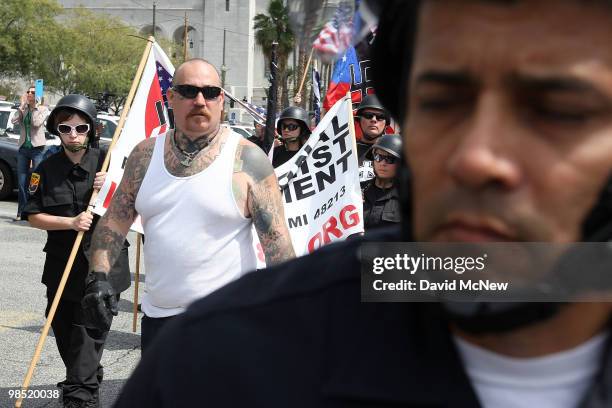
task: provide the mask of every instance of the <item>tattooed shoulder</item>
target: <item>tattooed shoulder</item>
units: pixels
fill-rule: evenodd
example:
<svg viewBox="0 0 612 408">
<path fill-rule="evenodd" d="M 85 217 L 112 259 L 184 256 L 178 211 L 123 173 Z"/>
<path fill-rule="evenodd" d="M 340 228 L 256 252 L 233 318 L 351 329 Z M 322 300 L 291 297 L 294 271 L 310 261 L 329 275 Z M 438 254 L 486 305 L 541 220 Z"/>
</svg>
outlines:
<svg viewBox="0 0 612 408">
<path fill-rule="evenodd" d="M 266 154 L 257 146 L 247 141 L 241 141 L 236 152 L 236 159 L 234 169 L 235 173 L 243 172 L 244 173 L 251 178 L 254 183 L 258 183 L 275 173 L 274 170 Z"/>
<path fill-rule="evenodd" d="M 127 160 L 126 166 L 125 166 L 123 179 L 126 179 L 138 186 L 144 177 L 149 166 L 155 145 L 155 138 L 150 138 L 139 143 L 132 151 Z"/>
</svg>

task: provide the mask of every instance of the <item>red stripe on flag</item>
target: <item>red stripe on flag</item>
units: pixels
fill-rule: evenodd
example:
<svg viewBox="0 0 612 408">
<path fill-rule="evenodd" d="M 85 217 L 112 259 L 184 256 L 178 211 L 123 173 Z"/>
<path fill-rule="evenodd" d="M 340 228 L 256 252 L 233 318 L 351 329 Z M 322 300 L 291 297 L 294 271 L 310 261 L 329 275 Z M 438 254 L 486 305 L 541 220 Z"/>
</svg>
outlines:
<svg viewBox="0 0 612 408">
<path fill-rule="evenodd" d="M 111 182 L 111 187 L 110 187 L 103 204 L 103 206 L 106 210 L 107 209 L 113 196 L 116 189 L 117 185 L 115 182 Z"/>
<path fill-rule="evenodd" d="M 339 100 L 345 96 L 350 89 L 350 84 L 345 82 L 338 83 L 330 82 L 328 90 L 323 102 L 323 106 L 326 111 L 329 111 L 334 104 Z"/>
</svg>

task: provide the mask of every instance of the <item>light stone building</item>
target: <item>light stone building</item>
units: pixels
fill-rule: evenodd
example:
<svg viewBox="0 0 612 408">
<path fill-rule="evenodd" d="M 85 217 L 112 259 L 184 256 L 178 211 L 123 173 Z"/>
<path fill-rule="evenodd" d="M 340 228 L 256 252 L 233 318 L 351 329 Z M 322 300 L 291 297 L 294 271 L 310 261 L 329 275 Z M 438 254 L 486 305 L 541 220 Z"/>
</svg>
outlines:
<svg viewBox="0 0 612 408">
<path fill-rule="evenodd" d="M 258 105 L 265 105 L 265 89 L 270 85 L 265 75 L 266 71 L 265 60 L 261 51 L 255 40 L 253 26 L 253 17 L 257 14 L 266 12 L 268 0 L 77 0 L 59 0 L 65 9 L 83 7 L 97 13 L 104 13 L 117 18 L 145 34 L 151 33 L 153 25 L 153 7 L 155 3 L 155 27 L 156 37 L 163 37 L 178 44 L 183 44 L 184 33 L 185 13 L 188 21 L 187 37 L 188 51 L 191 56 L 204 58 L 220 69 L 225 68 L 225 88 L 240 99 L 244 98 Z M 225 50 L 225 64 L 222 63 Z M 182 48 L 176 51 L 182 53 Z"/>
</svg>

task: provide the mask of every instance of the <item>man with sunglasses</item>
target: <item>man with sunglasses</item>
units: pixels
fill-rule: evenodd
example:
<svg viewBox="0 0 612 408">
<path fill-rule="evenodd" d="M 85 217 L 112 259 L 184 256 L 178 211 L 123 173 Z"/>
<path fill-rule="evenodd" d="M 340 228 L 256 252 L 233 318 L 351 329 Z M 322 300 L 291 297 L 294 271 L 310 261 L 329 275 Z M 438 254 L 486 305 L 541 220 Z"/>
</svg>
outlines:
<svg viewBox="0 0 612 408">
<path fill-rule="evenodd" d="M 179 65 L 167 96 L 174 113 L 175 129 L 152 139 L 145 140 L 135 147 L 127 161 L 123 178 L 106 212 L 95 231 L 92 241 L 93 252 L 91 282 L 87 289 L 84 301 L 90 311 L 88 324 L 96 328 L 111 316 L 107 301 L 114 293 L 106 281 L 106 274 L 117 256 L 117 250 L 137 215 L 141 215 L 145 237 L 146 292 L 142 300 L 143 313 L 141 342 L 144 353 L 158 331 L 170 320 L 184 311 L 189 304 L 256 268 L 256 257 L 253 247 L 252 226 L 257 233 L 268 265 L 273 265 L 295 257 L 286 223 L 278 181 L 266 154 L 258 147 L 227 127 L 221 127 L 221 117 L 224 100 L 218 72 L 208 61 L 196 58 Z"/>
<path fill-rule="evenodd" d="M 360 181 L 364 182 L 374 177 L 372 158 L 370 153 L 372 147 L 378 139 L 385 131 L 385 127 L 389 124 L 389 120 L 386 111 L 376 96 L 372 94 L 364 97 L 359 105 L 355 116 L 358 118 L 358 123 L 362 132 L 362 137 L 357 143 L 358 162 L 360 167 Z"/>
<path fill-rule="evenodd" d="M 27 190 L 28 186 L 30 172 L 37 167 L 43 159 L 46 141 L 44 130 L 44 122 L 48 114 L 48 110 L 44 105 L 37 103 L 35 95 L 35 86 L 30 86 L 24 95 L 22 95 L 20 105 L 17 110 L 17 115 L 12 119 L 13 124 L 18 124 L 20 128 L 19 148 L 17 159 L 18 197 L 18 209 L 15 221 L 21 220 L 21 213 L 28 199 L 28 194 Z"/>
<path fill-rule="evenodd" d="M 375 177 L 367 181 L 362 187 L 364 227 L 366 231 L 381 227 L 396 225 L 400 222 L 400 206 L 397 176 L 399 168 L 402 145 L 401 136 L 396 134 L 387 134 L 380 137 L 371 149 Z"/>
</svg>

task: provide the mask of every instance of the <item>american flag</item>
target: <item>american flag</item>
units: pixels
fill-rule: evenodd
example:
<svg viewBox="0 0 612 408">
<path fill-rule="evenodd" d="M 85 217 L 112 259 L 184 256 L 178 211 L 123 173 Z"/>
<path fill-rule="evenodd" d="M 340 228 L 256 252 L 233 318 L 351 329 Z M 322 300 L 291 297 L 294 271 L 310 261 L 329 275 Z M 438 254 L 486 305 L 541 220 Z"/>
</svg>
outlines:
<svg viewBox="0 0 612 408">
<path fill-rule="evenodd" d="M 352 35 L 352 21 L 353 15 L 352 2 L 344 1 L 339 4 L 332 20 L 325 24 L 322 30 L 312 45 L 321 55 L 325 56 L 336 57 L 341 54 L 351 45 Z"/>
<path fill-rule="evenodd" d="M 160 62 L 156 60 L 155 62 L 156 64 L 157 76 L 163 100 L 164 105 L 168 114 L 169 123 L 169 127 L 172 128 L 174 127 L 173 115 L 172 110 L 169 106 L 167 98 L 167 91 L 172 85 L 172 80 L 173 76 L 168 72 Z"/>
</svg>

